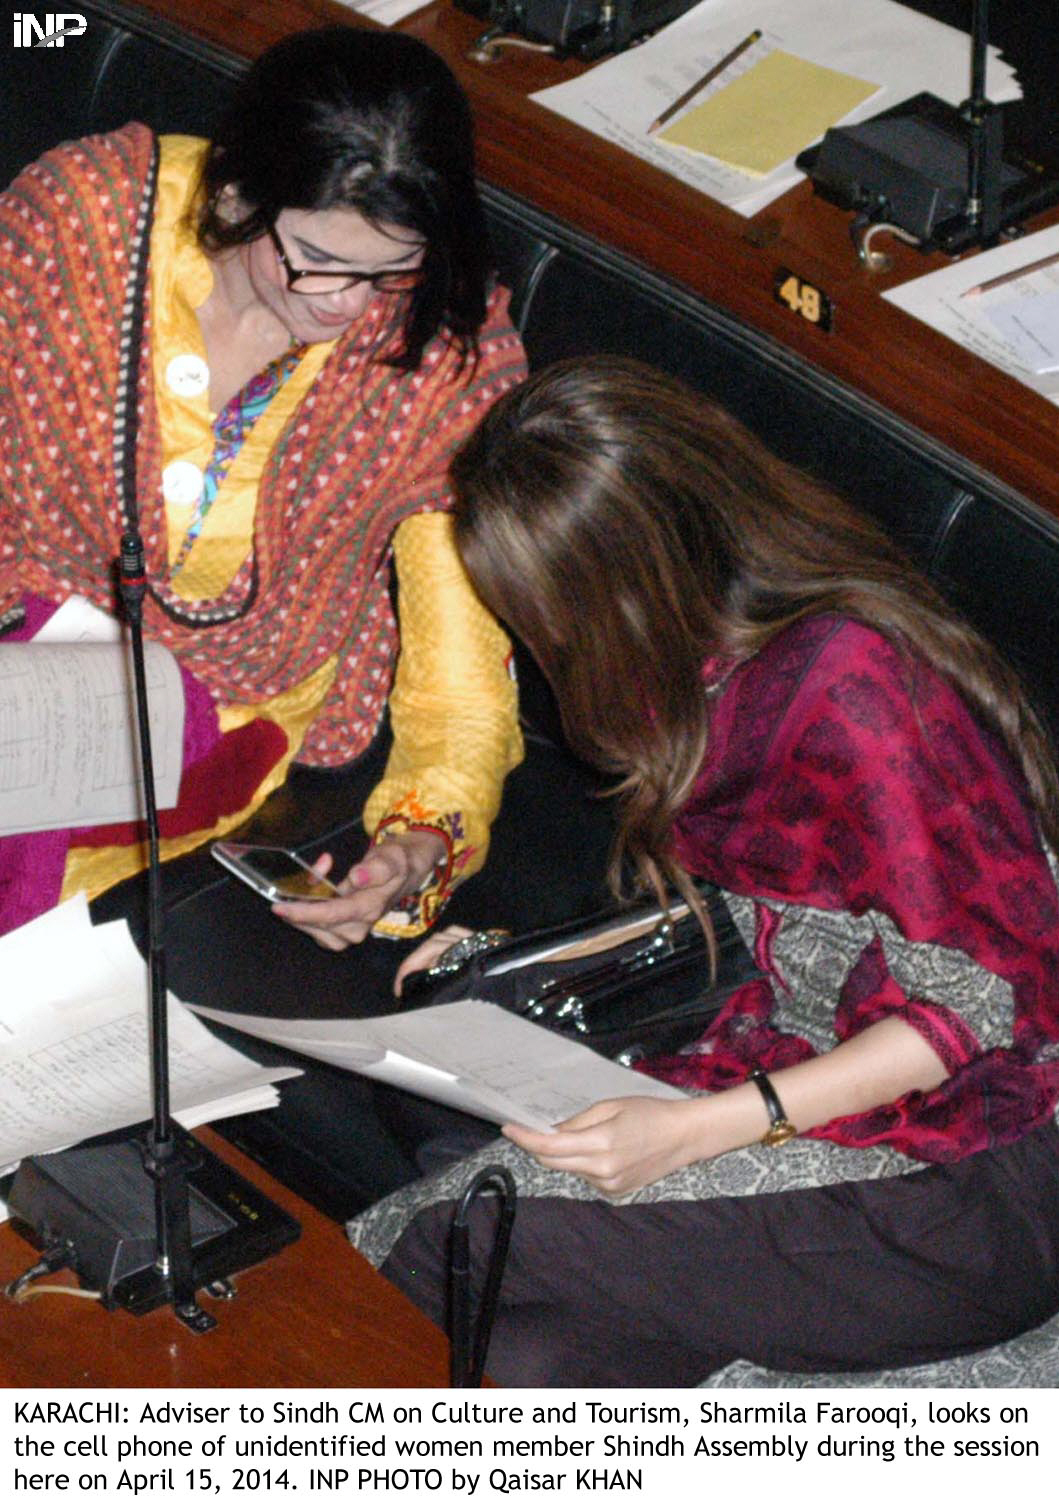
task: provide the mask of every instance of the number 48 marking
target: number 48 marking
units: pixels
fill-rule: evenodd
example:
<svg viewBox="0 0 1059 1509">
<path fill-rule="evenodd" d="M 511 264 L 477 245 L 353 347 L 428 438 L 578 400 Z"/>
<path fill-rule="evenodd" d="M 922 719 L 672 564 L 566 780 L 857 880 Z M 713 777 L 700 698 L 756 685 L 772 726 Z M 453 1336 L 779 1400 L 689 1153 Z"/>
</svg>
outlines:
<svg viewBox="0 0 1059 1509">
<path fill-rule="evenodd" d="M 774 283 L 774 297 L 781 303 L 808 322 L 824 330 L 831 330 L 832 307 L 828 296 L 821 290 L 784 268 L 779 268 L 775 276 Z"/>
</svg>

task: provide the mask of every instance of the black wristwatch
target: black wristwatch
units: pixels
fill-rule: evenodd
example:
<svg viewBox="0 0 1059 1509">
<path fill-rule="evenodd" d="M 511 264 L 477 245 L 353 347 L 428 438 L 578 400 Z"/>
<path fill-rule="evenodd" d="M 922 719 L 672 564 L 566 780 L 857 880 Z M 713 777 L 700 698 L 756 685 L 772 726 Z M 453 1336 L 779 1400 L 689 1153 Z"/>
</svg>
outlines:
<svg viewBox="0 0 1059 1509">
<path fill-rule="evenodd" d="M 797 1136 L 797 1130 L 788 1118 L 781 1102 L 769 1077 L 762 1070 L 754 1070 L 749 1078 L 757 1087 L 761 1094 L 770 1118 L 770 1126 L 760 1140 L 763 1145 L 770 1147 L 778 1147 Z"/>
</svg>

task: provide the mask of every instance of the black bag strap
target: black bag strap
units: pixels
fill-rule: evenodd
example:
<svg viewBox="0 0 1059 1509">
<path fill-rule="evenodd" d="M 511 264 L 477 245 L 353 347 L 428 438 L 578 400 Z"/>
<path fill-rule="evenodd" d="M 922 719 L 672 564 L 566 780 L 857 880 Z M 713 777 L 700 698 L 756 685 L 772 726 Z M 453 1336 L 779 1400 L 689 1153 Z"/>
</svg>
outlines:
<svg viewBox="0 0 1059 1509">
<path fill-rule="evenodd" d="M 502 1165 L 491 1165 L 478 1173 L 470 1182 L 460 1198 L 454 1215 L 451 1236 L 450 1279 L 450 1385 L 455 1388 L 480 1388 L 508 1251 L 516 1207 L 516 1186 L 510 1171 Z M 471 1321 L 469 1216 L 473 1202 L 489 1188 L 499 1196 L 501 1203 L 477 1316 Z"/>
</svg>

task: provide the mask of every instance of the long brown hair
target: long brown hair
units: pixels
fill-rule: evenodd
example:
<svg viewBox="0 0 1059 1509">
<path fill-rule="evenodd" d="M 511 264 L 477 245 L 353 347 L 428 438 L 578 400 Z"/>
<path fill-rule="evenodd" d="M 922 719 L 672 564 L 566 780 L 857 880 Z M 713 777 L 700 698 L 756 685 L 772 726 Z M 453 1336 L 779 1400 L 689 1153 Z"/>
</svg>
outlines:
<svg viewBox="0 0 1059 1509">
<path fill-rule="evenodd" d="M 496 404 L 453 462 L 457 540 L 466 568 L 485 602 L 528 645 L 555 691 L 568 741 L 579 756 L 619 778 L 620 826 L 612 878 L 616 888 L 623 856 L 633 859 L 642 880 L 657 885 L 660 872 L 685 889 L 686 882 L 669 856 L 670 829 L 701 767 L 709 735 L 709 704 L 702 683 L 703 660 L 714 655 L 743 661 L 787 626 L 809 614 L 838 613 L 870 625 L 944 674 L 987 726 L 997 730 L 1024 776 L 1048 843 L 1059 849 L 1059 788 L 1049 740 L 1010 668 L 980 636 L 949 609 L 926 580 L 866 517 L 777 457 L 724 410 L 653 368 L 629 360 L 603 357 L 560 363 L 538 374 Z"/>
</svg>

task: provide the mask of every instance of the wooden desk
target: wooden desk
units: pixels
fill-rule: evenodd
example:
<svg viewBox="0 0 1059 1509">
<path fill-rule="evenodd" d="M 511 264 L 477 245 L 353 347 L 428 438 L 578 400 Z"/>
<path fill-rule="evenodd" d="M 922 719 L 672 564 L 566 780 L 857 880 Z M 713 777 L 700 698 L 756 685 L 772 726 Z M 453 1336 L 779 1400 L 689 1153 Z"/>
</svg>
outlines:
<svg viewBox="0 0 1059 1509">
<path fill-rule="evenodd" d="M 806 182 L 748 222 L 662 172 L 558 118 L 526 98 L 532 91 L 574 76 L 583 65 L 515 50 L 486 65 L 469 60 L 466 50 L 483 25 L 440 0 L 402 23 L 401 29 L 423 38 L 449 61 L 470 95 L 478 123 L 479 163 L 483 179 L 517 194 L 677 280 L 885 406 L 1019 492 L 1059 515 L 1059 425 L 1056 407 L 878 298 L 881 290 L 946 263 L 894 242 L 894 269 L 885 275 L 872 274 L 856 263 L 849 236 L 850 216 L 815 198 Z M 253 57 L 280 36 L 303 27 L 333 22 L 369 25 L 348 10 L 327 0 L 136 0 L 231 51 Z M 783 265 L 827 292 L 836 312 L 831 333 L 815 328 L 774 301 L 772 280 Z M 1041 47 L 1054 46 L 1044 29 Z"/>
<path fill-rule="evenodd" d="M 208 1130 L 201 1138 L 302 1223 L 302 1238 L 261 1266 L 236 1277 L 238 1295 L 232 1302 L 203 1301 L 220 1318 L 217 1328 L 203 1336 L 192 1336 L 166 1308 L 138 1318 L 121 1311 L 107 1312 L 99 1303 L 63 1296 L 43 1296 L 19 1306 L 0 1299 L 0 1386 L 27 1388 L 137 1387 L 141 1388 L 256 1387 L 441 1387 L 448 1383 L 448 1344 L 441 1332 L 349 1246 L 343 1230 L 286 1190 Z M 5 1285 L 31 1264 L 35 1250 L 6 1223 L 0 1230 L 0 1285 Z"/>
</svg>

